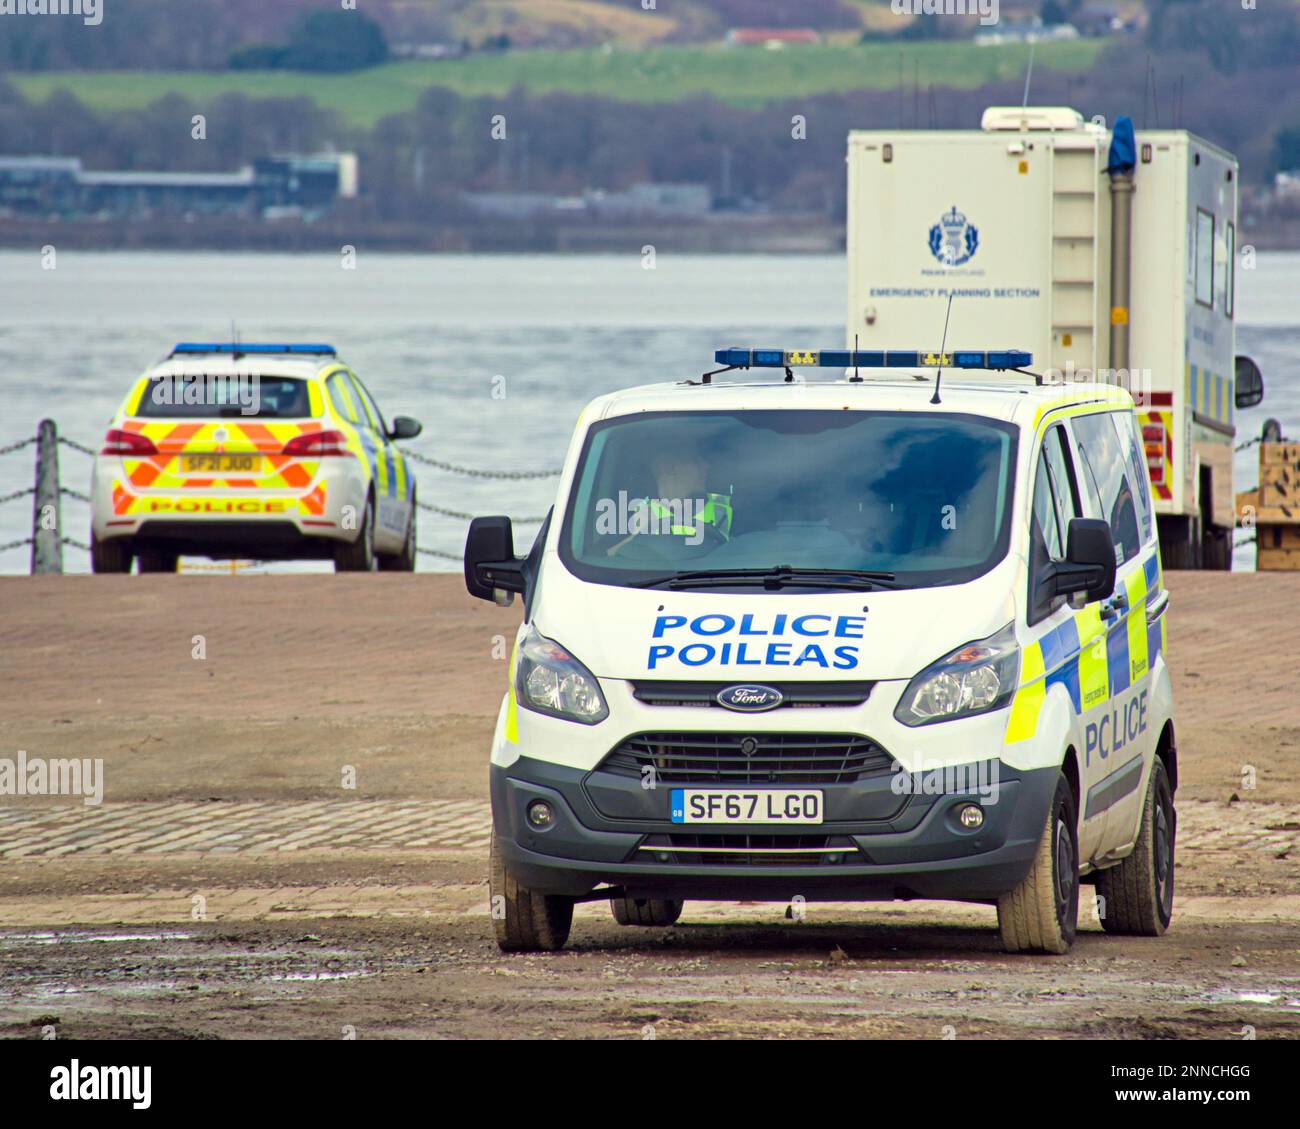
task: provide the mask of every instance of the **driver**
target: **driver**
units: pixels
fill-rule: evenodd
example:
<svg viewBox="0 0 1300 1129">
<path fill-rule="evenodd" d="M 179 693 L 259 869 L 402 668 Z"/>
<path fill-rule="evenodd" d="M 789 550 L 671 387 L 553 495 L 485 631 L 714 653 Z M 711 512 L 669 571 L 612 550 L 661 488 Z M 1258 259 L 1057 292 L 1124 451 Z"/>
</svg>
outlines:
<svg viewBox="0 0 1300 1129">
<path fill-rule="evenodd" d="M 729 541 L 732 521 L 731 495 L 706 490 L 708 475 L 707 463 L 692 444 L 681 445 L 657 450 L 651 457 L 650 465 L 656 484 L 656 496 L 636 499 L 631 505 L 637 513 L 632 532 L 607 550 L 607 556 L 614 556 L 637 535 L 648 532 L 679 538 L 688 545 L 700 545 L 707 535 L 715 541 Z"/>
</svg>

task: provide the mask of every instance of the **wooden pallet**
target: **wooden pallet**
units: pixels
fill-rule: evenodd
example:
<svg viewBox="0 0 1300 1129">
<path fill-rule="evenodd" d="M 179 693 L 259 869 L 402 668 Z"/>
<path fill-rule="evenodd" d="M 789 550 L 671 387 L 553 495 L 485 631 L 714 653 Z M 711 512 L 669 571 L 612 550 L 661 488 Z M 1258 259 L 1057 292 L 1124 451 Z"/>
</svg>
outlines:
<svg viewBox="0 0 1300 1129">
<path fill-rule="evenodd" d="M 1300 571 L 1300 443 L 1266 443 L 1260 445 L 1259 468 L 1260 483 L 1256 489 L 1236 495 L 1238 524 L 1244 527 L 1252 525 L 1256 528 L 1257 566 L 1258 571 Z"/>
</svg>

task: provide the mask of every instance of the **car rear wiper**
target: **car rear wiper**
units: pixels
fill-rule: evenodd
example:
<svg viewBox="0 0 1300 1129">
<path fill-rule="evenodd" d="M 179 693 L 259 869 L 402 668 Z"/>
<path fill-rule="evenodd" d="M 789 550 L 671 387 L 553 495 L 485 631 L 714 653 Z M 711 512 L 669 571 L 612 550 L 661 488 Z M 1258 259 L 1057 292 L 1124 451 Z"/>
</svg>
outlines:
<svg viewBox="0 0 1300 1129">
<path fill-rule="evenodd" d="M 770 590 L 778 590 L 787 586 L 805 586 L 834 587 L 867 590 L 879 588 L 896 588 L 903 587 L 895 582 L 895 574 L 890 572 L 849 569 L 798 568 L 784 565 L 768 568 L 697 570 L 679 572 L 636 583 L 630 586 L 648 588 L 659 587 L 682 588 L 697 587 L 724 582 L 740 585 L 760 585 Z"/>
</svg>

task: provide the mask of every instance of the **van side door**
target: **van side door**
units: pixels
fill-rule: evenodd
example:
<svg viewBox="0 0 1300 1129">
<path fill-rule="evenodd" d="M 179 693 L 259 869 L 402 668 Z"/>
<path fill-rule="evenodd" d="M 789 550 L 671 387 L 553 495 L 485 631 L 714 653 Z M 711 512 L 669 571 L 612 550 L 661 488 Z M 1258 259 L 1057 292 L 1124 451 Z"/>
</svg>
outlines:
<svg viewBox="0 0 1300 1129">
<path fill-rule="evenodd" d="M 1090 769 L 1101 766 L 1100 778 L 1089 786 L 1084 799 L 1085 819 L 1105 817 L 1102 854 L 1133 841 L 1143 792 L 1156 741 L 1150 710 L 1150 666 L 1147 603 L 1148 589 L 1159 584 L 1156 530 L 1146 478 L 1137 459 L 1130 413 L 1111 410 L 1077 416 L 1069 421 L 1086 509 L 1109 523 L 1116 548 L 1117 578 L 1112 596 L 1096 605 L 1100 632 L 1085 656 L 1081 654 L 1081 676 L 1086 660 L 1092 674 L 1094 701 L 1085 700 L 1083 723 L 1083 759 Z"/>
<path fill-rule="evenodd" d="M 1084 813 L 1083 797 L 1100 779 L 1105 768 L 1097 758 L 1086 764 L 1081 746 L 1082 734 L 1078 724 L 1086 692 L 1096 696 L 1095 679 L 1081 680 L 1081 653 L 1101 632 L 1098 604 L 1091 605 L 1095 629 L 1085 631 L 1080 614 L 1063 595 L 1037 602 L 1039 590 L 1038 578 L 1048 563 L 1065 559 L 1070 520 L 1085 515 L 1078 472 L 1071 453 L 1072 438 L 1063 422 L 1046 428 L 1035 464 L 1031 511 L 1029 588 L 1027 623 L 1036 640 L 1025 660 L 1042 668 L 1045 692 L 1060 683 L 1069 695 L 1074 725 L 1071 738 L 1077 750 L 1081 779 L 1079 835 L 1080 859 L 1085 862 L 1094 858 L 1102 846 L 1105 812 Z"/>
</svg>

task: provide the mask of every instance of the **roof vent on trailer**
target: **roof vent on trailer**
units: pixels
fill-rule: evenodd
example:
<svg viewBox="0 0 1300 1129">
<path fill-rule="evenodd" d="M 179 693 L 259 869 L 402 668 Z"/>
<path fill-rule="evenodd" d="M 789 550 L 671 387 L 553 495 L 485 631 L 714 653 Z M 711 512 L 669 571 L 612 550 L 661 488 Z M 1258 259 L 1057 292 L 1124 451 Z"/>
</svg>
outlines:
<svg viewBox="0 0 1300 1129">
<path fill-rule="evenodd" d="M 981 120 L 981 127 L 984 132 L 1014 131 L 1018 132 L 1037 131 L 1053 132 L 1078 130 L 1084 126 L 1084 117 L 1077 111 L 1068 107 L 990 107 L 985 110 Z"/>
</svg>

